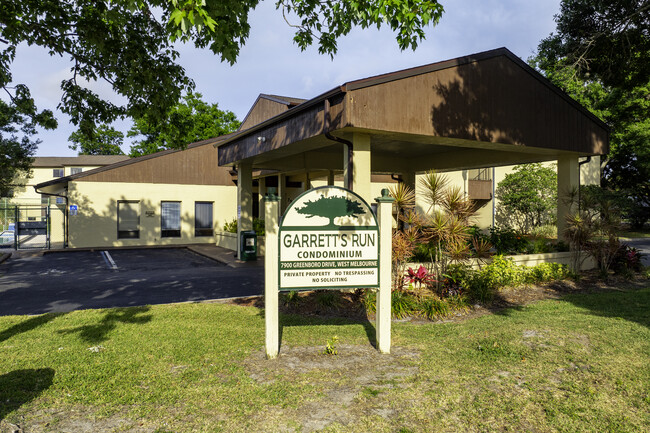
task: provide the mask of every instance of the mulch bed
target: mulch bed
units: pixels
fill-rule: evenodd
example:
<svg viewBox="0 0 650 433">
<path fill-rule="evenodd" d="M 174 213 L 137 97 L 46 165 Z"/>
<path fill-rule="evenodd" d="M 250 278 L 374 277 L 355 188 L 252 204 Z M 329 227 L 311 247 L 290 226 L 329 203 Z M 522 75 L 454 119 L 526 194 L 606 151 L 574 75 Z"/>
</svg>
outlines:
<svg viewBox="0 0 650 433">
<path fill-rule="evenodd" d="M 579 281 L 567 280 L 559 281 L 538 285 L 528 285 L 515 288 L 507 288 L 498 292 L 491 304 L 475 304 L 469 311 L 458 313 L 440 320 L 433 321 L 441 323 L 462 321 L 508 308 L 518 307 L 537 301 L 547 299 L 559 299 L 566 294 L 577 293 L 589 293 L 607 291 L 624 291 L 640 289 L 648 286 L 650 281 L 642 275 L 636 275 L 630 279 L 612 275 L 608 280 L 601 280 L 595 272 L 584 274 Z M 368 314 L 362 302 L 362 291 L 326 291 L 321 290 L 298 292 L 299 302 L 287 302 L 282 292 L 280 296 L 280 312 L 284 314 L 293 314 L 306 317 L 337 318 L 343 318 L 362 321 L 374 321 L 374 314 Z M 231 299 L 224 302 L 234 305 L 264 308 L 264 300 L 262 295 L 244 298 Z M 337 297 L 334 306 L 324 306 L 321 299 L 323 292 L 328 292 Z M 421 317 L 410 317 L 407 321 L 418 323 L 431 323 L 432 321 Z"/>
</svg>

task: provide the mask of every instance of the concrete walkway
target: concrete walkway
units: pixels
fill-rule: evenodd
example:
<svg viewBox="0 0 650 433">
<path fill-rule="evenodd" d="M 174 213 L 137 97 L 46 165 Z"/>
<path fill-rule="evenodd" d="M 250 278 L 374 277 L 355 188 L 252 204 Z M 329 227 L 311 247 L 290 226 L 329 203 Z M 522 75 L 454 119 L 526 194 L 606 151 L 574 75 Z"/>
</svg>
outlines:
<svg viewBox="0 0 650 433">
<path fill-rule="evenodd" d="M 264 266 L 264 257 L 259 257 L 254 261 L 241 261 L 236 258 L 236 254 L 234 251 L 230 250 L 210 244 L 195 244 L 186 246 L 191 251 L 224 264 L 230 267 L 237 268 L 262 267 Z"/>
</svg>

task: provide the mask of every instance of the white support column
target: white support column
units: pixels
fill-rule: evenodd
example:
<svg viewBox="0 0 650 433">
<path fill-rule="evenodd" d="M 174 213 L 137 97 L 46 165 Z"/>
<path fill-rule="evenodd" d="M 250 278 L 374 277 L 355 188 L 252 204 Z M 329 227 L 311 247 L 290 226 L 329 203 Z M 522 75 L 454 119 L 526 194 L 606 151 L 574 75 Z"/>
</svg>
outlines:
<svg viewBox="0 0 650 433">
<path fill-rule="evenodd" d="M 330 186 L 334 186 L 334 182 L 335 182 L 334 178 L 334 174 L 333 170 L 328 170 L 327 179 L 327 185 Z"/>
<path fill-rule="evenodd" d="M 377 348 L 380 353 L 390 353 L 391 341 L 391 316 L 392 262 L 391 258 L 392 248 L 392 208 L 394 199 L 390 197 L 388 189 L 382 189 L 382 197 L 374 199 L 378 204 L 378 213 L 377 211 L 380 238 L 379 283 L 380 286 L 376 298 L 376 336 Z"/>
<path fill-rule="evenodd" d="M 345 144 L 344 167 L 344 184 L 346 188 L 350 189 L 362 197 L 367 203 L 371 202 L 371 144 L 369 135 L 355 132 L 352 139 L 353 147 L 351 152 L 349 146 Z"/>
<path fill-rule="evenodd" d="M 251 164 L 241 163 L 238 166 L 237 194 L 238 212 L 237 241 L 237 258 L 241 260 L 241 249 L 240 240 L 242 231 L 251 230 L 253 226 L 252 223 L 252 168 Z"/>
<path fill-rule="evenodd" d="M 577 201 L 569 202 L 569 198 L 573 192 L 575 192 L 579 186 L 579 172 L 578 157 L 575 155 L 567 155 L 558 159 L 557 173 L 558 183 L 557 223 L 558 233 L 558 239 L 563 239 L 563 234 L 566 227 L 566 217 L 577 210 Z"/>
<path fill-rule="evenodd" d="M 258 217 L 259 219 L 264 220 L 265 218 L 264 203 L 264 199 L 266 195 L 266 178 L 262 177 L 261 176 L 258 180 L 258 188 L 259 206 L 258 208 L 260 209 Z"/>
<path fill-rule="evenodd" d="M 264 312 L 265 318 L 265 339 L 266 355 L 268 359 L 272 359 L 276 358 L 279 352 L 280 341 L 279 340 L 279 325 L 278 300 L 279 296 L 278 289 L 278 238 L 279 216 L 279 197 L 274 194 L 272 190 L 265 197 L 264 201 L 265 215 L 265 245 L 266 249 L 265 256 L 265 293 L 264 298 L 265 308 Z"/>
<path fill-rule="evenodd" d="M 279 212 L 281 216 L 288 205 L 288 195 L 286 189 L 286 175 L 282 174 L 278 174 L 278 196 L 280 197 L 279 208 Z"/>
</svg>

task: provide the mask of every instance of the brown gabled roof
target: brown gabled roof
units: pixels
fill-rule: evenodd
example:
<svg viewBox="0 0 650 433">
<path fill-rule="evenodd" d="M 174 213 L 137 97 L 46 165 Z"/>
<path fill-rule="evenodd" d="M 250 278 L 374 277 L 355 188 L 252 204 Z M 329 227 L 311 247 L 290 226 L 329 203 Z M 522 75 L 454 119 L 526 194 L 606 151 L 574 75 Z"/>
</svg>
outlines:
<svg viewBox="0 0 650 433">
<path fill-rule="evenodd" d="M 267 99 L 273 100 L 280 103 L 284 103 L 290 106 L 296 106 L 308 100 L 307 99 L 291 97 L 277 95 L 265 94 L 260 94 L 260 97 L 263 97 Z"/>
<path fill-rule="evenodd" d="M 277 115 L 246 129 L 241 129 L 218 145 L 220 146 L 257 132 L 282 121 L 310 108 L 317 104 L 321 104 L 326 99 L 355 90 L 412 77 L 458 66 L 477 62 L 500 56 L 508 58 L 524 70 L 528 74 L 548 88 L 605 130 L 610 131 L 609 126 L 534 69 L 505 47 L 499 48 L 443 61 L 351 81 L 345 83 L 319 95 L 303 102 L 294 108 Z"/>
<path fill-rule="evenodd" d="M 43 167 L 54 167 L 77 166 L 104 166 L 127 160 L 130 158 L 126 155 L 80 155 L 73 157 L 35 157 L 32 166 L 40 168 Z"/>
<path fill-rule="evenodd" d="M 266 120 L 266 118 L 274 116 L 279 111 L 289 111 L 306 101 L 306 99 L 268 94 L 259 94 L 255 101 L 242 121 L 239 130 L 241 131 L 253 126 L 261 120 L 259 117 L 260 114 L 259 109 L 261 100 L 268 100 L 279 105 L 271 113 L 262 114 L 262 119 Z M 282 109 L 277 108 L 280 106 L 286 107 Z"/>
<path fill-rule="evenodd" d="M 120 161 L 109 165 L 59 178 L 36 185 L 35 188 L 40 188 L 60 183 L 64 183 L 118 168 L 167 155 L 185 150 L 185 149 L 169 149 L 150 154 L 141 156 Z M 235 133 L 231 133 L 217 137 L 192 143 L 187 145 L 186 149 L 194 148 L 202 146 L 217 144 L 233 135 Z"/>
</svg>

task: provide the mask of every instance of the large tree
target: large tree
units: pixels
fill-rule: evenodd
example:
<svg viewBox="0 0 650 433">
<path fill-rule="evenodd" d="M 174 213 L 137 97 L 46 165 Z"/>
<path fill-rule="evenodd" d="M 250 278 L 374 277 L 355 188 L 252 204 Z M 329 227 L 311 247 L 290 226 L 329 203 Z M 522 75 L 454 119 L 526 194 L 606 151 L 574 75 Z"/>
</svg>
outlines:
<svg viewBox="0 0 650 433">
<path fill-rule="evenodd" d="M 122 155 L 123 152 L 120 146 L 123 144 L 124 134 L 109 125 L 104 124 L 100 124 L 93 135 L 93 139 L 90 139 L 79 131 L 75 131 L 69 136 L 68 140 L 72 143 L 69 147 L 74 150 L 78 151 L 78 155 Z"/>
<path fill-rule="evenodd" d="M 14 185 L 14 180 L 19 177 L 29 177 L 32 157 L 35 153 L 39 141 L 31 137 L 36 134 L 36 127 L 38 126 L 48 129 L 56 128 L 56 122 L 50 110 L 38 112 L 27 88 L 20 85 L 7 90 L 9 103 L 0 99 L 0 197 L 9 197 Z"/>
<path fill-rule="evenodd" d="M 198 141 L 220 136 L 237 130 L 240 124 L 233 112 L 220 110 L 217 103 L 209 104 L 203 101 L 201 93 L 190 93 L 184 97 L 183 101 L 172 107 L 166 115 L 167 122 L 163 123 L 149 122 L 147 115 L 134 120 L 134 125 L 126 135 L 130 137 L 144 137 L 139 140 L 135 140 L 131 148 L 130 156 L 135 157 L 177 147 L 178 144 L 185 145 Z"/>
<path fill-rule="evenodd" d="M 32 99 L 28 109 L 15 103 L 20 77 L 12 77 L 11 67 L 19 44 L 35 45 L 45 48 L 50 55 L 70 59 L 72 66 L 69 76 L 61 82 L 62 96 L 58 109 L 69 116 L 88 143 L 96 139 L 97 125 L 106 124 L 127 116 L 136 119 L 146 117 L 149 124 L 162 124 L 168 111 L 179 101 L 182 94 L 193 90 L 194 84 L 177 61 L 179 54 L 173 42 L 192 42 L 197 48 L 208 48 L 225 62 L 234 63 L 249 34 L 248 14 L 261 0 L 3 0 L 0 9 L 0 87 L 13 95 L 2 107 L 6 118 L 14 112 L 26 114 L 29 122 L 40 122 L 29 113 L 37 113 Z M 349 33 L 354 27 L 387 26 L 395 31 L 400 49 L 415 48 L 424 37 L 424 27 L 437 23 L 444 9 L 437 1 L 419 0 L 277 0 L 276 6 L 296 30 L 294 41 L 303 49 L 317 43 L 319 52 L 332 55 L 337 51 L 336 39 Z M 107 82 L 124 103 L 120 104 L 104 99 L 87 84 L 95 81 Z M 29 160 L 5 159 L 0 164 L 18 166 Z M 32 154 L 29 137 L 20 153 Z M 171 146 L 181 147 L 186 143 L 174 141 Z M 2 139 L 7 141 L 6 131 L 2 131 Z M 29 95 L 29 90 L 24 86 L 23 94 Z M 291 23 L 291 17 L 296 17 L 297 22 Z"/>
<path fill-rule="evenodd" d="M 540 42 L 539 49 L 551 66 L 560 63 L 572 69 L 578 76 L 597 80 L 610 87 L 624 87 L 629 88 L 646 84 L 650 75 L 650 0 L 562 0 L 560 12 L 555 18 L 557 25 L 556 32 Z M 541 65 L 544 70 L 546 65 Z"/>
<path fill-rule="evenodd" d="M 539 44 L 537 56 L 530 61 L 554 83 L 608 124 L 611 128 L 609 153 L 604 158 L 604 185 L 619 190 L 632 201 L 626 213 L 633 225 L 641 226 L 650 216 L 650 1 L 632 0 L 564 0 L 561 4 L 561 11 L 556 17 L 557 31 Z"/>
<path fill-rule="evenodd" d="M 173 45 L 174 41 L 193 42 L 198 48 L 208 48 L 225 62 L 234 63 L 249 33 L 248 13 L 260 2 L 255 0 L 4 0 L 0 9 L 0 46 L 5 46 L 0 53 L 0 86 L 6 88 L 13 80 L 11 66 L 16 54 L 16 47 L 22 43 L 44 47 L 52 55 L 69 58 L 72 63 L 71 75 L 61 83 L 63 95 L 58 108 L 69 116 L 80 132 L 91 138 L 97 123 L 108 123 L 126 116 L 136 119 L 146 115 L 149 122 L 163 122 L 168 109 L 178 102 L 183 92 L 191 91 L 194 85 L 177 62 L 178 53 Z M 337 49 L 336 40 L 356 26 L 362 27 L 387 25 L 395 31 L 400 48 L 415 48 L 424 35 L 424 27 L 439 20 L 443 7 L 435 1 L 417 0 L 279 0 L 276 5 L 284 13 L 295 14 L 298 18 L 294 40 L 303 49 L 316 42 L 321 53 L 334 54 Z M 100 80 L 109 83 L 115 93 L 124 97 L 126 102 L 121 105 L 102 98 L 87 86 L 87 82 Z"/>
</svg>

